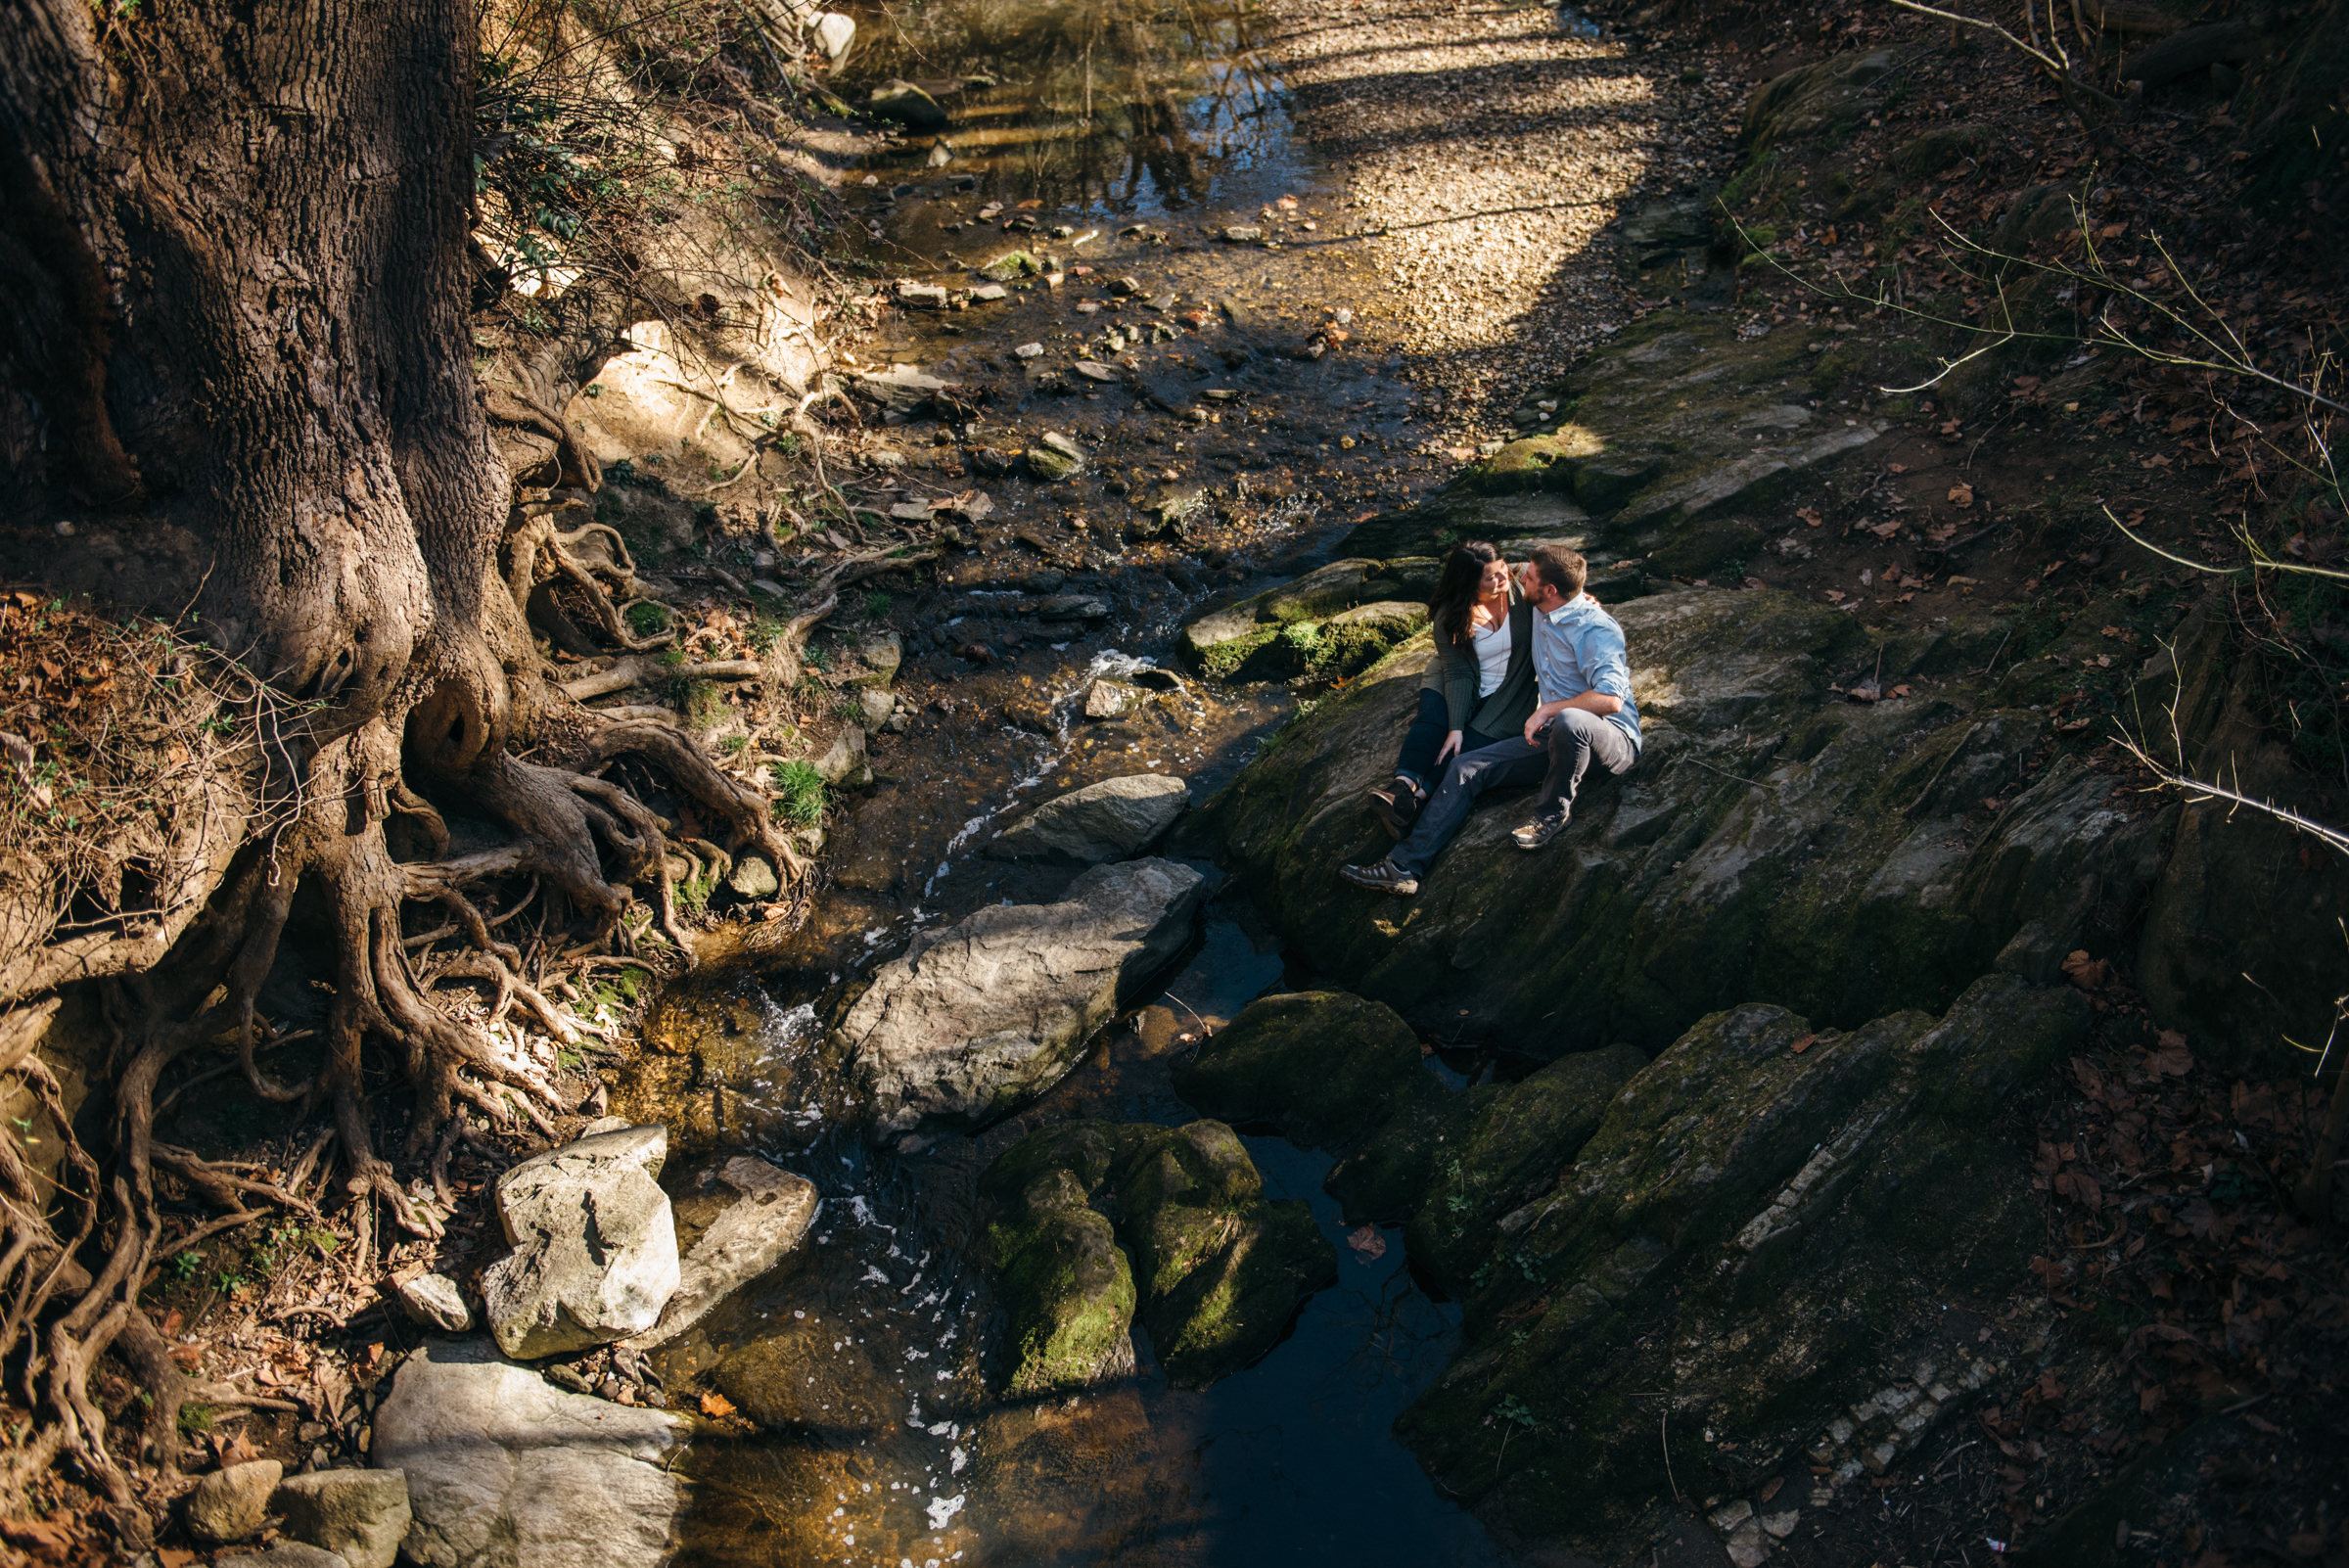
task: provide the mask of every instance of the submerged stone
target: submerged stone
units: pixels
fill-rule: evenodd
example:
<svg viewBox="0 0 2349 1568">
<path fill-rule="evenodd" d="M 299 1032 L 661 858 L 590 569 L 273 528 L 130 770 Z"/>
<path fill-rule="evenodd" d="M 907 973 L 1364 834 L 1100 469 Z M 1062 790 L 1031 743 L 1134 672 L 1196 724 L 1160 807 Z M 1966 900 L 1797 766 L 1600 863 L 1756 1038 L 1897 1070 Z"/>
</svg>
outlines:
<svg viewBox="0 0 2349 1568">
<path fill-rule="evenodd" d="M 1037 1131 L 1006 1151 L 982 1180 L 993 1214 L 987 1230 L 988 1257 L 1012 1320 L 1010 1391 L 1082 1386 L 1133 1366 L 1128 1328 L 1137 1309 L 1163 1367 L 1175 1387 L 1202 1388 L 1260 1360 L 1283 1335 L 1306 1297 L 1336 1280 L 1335 1252 L 1302 1201 L 1265 1202 L 1260 1176 L 1236 1134 L 1220 1122 L 1202 1121 L 1177 1129 L 1082 1121 Z"/>
</svg>

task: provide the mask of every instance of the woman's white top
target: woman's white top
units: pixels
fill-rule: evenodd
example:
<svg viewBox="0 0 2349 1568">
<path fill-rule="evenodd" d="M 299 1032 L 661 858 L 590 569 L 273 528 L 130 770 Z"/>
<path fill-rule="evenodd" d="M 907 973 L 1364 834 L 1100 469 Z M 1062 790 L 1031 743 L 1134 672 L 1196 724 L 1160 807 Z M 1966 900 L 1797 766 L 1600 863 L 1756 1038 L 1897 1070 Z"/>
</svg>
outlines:
<svg viewBox="0 0 2349 1568">
<path fill-rule="evenodd" d="M 1504 678 L 1512 650 L 1513 636 L 1508 616 L 1505 611 L 1496 624 L 1472 628 L 1472 642 L 1479 663 L 1478 696 L 1480 700 L 1496 691 Z"/>
</svg>

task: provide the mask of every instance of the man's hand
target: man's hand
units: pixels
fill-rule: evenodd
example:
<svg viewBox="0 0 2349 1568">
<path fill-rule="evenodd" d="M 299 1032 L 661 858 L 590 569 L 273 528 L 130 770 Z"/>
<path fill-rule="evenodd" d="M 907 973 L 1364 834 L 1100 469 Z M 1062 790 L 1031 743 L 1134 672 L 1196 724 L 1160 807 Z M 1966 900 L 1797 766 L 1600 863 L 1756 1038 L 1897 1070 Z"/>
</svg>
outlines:
<svg viewBox="0 0 2349 1568">
<path fill-rule="evenodd" d="M 1441 767 L 1461 749 L 1463 741 L 1463 732 L 1458 729 L 1449 732 L 1436 760 L 1436 766 Z"/>
<path fill-rule="evenodd" d="M 1524 727 L 1523 739 L 1529 746 L 1539 744 L 1538 736 L 1561 712 L 1572 704 L 1572 699 L 1539 706 L 1529 716 Z"/>
</svg>

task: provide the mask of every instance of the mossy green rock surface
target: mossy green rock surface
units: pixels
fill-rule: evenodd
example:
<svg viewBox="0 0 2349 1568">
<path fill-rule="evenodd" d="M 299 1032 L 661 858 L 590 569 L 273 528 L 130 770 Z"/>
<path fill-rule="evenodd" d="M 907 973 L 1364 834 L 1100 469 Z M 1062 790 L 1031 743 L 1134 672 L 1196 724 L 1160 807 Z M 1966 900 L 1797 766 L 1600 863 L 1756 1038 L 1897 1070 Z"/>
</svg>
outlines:
<svg viewBox="0 0 2349 1568">
<path fill-rule="evenodd" d="M 1302 1201 L 1265 1201 L 1261 1177 L 1236 1134 L 1220 1122 L 1204 1121 L 1172 1130 L 1145 1124 L 1072 1123 L 1029 1135 L 1001 1156 L 981 1181 L 991 1212 L 987 1230 L 987 1259 L 1011 1320 L 1011 1364 L 1003 1380 L 1013 1393 L 1084 1386 L 1133 1366 L 1129 1327 L 1137 1307 L 1168 1378 L 1177 1387 L 1200 1388 L 1254 1362 L 1276 1344 L 1307 1296 L 1336 1280 L 1335 1252 Z"/>
<path fill-rule="evenodd" d="M 1438 1159 L 1424 1201 L 1405 1232 L 1410 1255 L 1450 1292 L 1465 1296 L 1498 1241 L 1497 1222 L 1540 1191 L 1546 1191 L 1595 1130 L 1619 1088 L 1646 1065 L 1646 1057 L 1632 1045 L 1567 1056 L 1517 1084 L 1475 1089 L 1466 1138 Z"/>
<path fill-rule="evenodd" d="M 1160 1360 L 1174 1387 L 1202 1388 L 1254 1362 L 1276 1344 L 1306 1297 L 1337 1280 L 1335 1252 L 1302 1200 L 1264 1201 L 1259 1175 L 1235 1133 L 1221 1122 L 1201 1121 L 1148 1142 L 1131 1158 L 1119 1176 L 1119 1196 L 1144 1300 L 1142 1316 Z"/>
<path fill-rule="evenodd" d="M 1353 668 L 1336 672 L 1350 674 L 1425 623 L 1390 613 L 1345 620 L 1345 612 L 1396 603 L 1423 605 L 1434 589 L 1437 562 L 1426 557 L 1390 560 L 1353 559 L 1338 561 L 1201 618 L 1182 629 L 1181 650 L 1203 672 L 1219 678 L 1273 678 L 1301 673 L 1314 666 L 1318 645 L 1333 618 Z"/>
</svg>

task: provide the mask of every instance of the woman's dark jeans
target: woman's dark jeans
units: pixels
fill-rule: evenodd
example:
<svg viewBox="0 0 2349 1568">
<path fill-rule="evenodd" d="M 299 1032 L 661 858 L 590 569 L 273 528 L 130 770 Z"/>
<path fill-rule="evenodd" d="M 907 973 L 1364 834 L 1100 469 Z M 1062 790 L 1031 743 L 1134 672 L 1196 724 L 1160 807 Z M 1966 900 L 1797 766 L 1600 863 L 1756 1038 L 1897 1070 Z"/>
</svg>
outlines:
<svg viewBox="0 0 2349 1568">
<path fill-rule="evenodd" d="M 1411 781 L 1423 797 L 1430 793 L 1442 770 L 1436 759 L 1450 730 L 1448 706 L 1442 693 L 1425 687 L 1419 691 L 1417 713 L 1405 736 L 1394 772 Z M 1460 752 L 1475 751 L 1494 744 L 1498 737 L 1488 737 L 1470 728 L 1464 732 Z"/>
</svg>

